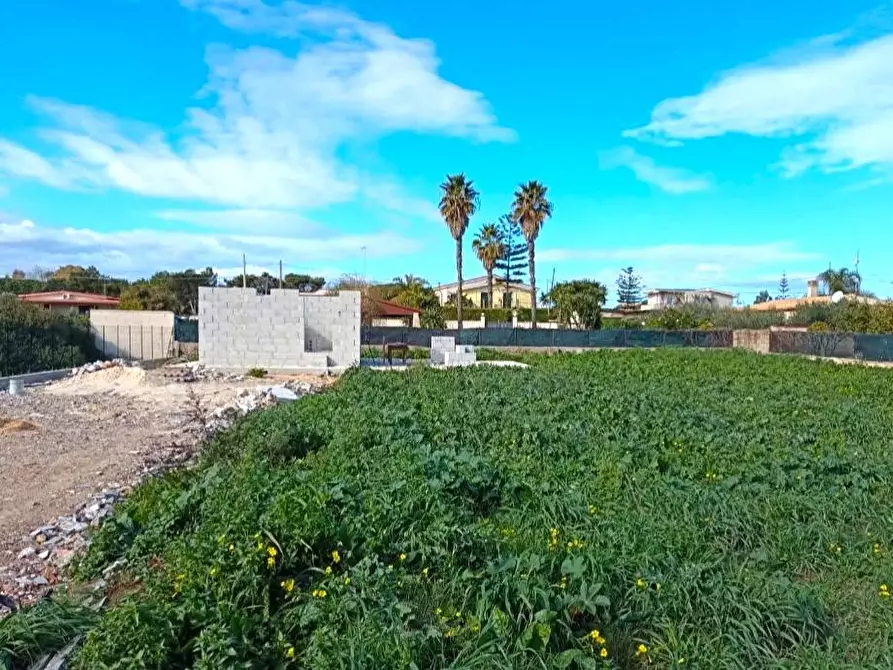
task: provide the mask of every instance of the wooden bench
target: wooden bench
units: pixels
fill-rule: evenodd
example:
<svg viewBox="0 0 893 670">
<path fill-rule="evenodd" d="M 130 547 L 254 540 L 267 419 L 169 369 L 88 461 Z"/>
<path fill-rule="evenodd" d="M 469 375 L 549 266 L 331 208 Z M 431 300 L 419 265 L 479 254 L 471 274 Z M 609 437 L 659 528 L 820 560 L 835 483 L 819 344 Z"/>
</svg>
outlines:
<svg viewBox="0 0 893 670">
<path fill-rule="evenodd" d="M 394 351 L 402 353 L 402 361 L 405 365 L 407 358 L 409 346 L 406 343 L 398 342 L 396 343 L 383 343 L 382 348 L 382 357 L 387 360 L 391 366 L 393 363 L 392 359 Z"/>
</svg>

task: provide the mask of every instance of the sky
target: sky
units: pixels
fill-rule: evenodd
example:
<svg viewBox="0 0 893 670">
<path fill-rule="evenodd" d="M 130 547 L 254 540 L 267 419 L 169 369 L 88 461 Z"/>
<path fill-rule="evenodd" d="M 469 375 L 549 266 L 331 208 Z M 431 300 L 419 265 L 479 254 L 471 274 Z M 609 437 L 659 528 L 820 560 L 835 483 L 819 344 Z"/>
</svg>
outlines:
<svg viewBox="0 0 893 670">
<path fill-rule="evenodd" d="M 506 0 L 453 0 L 449 5 L 405 0 L 347 0 L 337 3 L 260 0 L 34 0 L 0 4 L 0 273 L 69 264 L 94 265 L 109 275 L 137 278 L 161 269 L 214 266 L 225 277 L 238 274 L 245 254 L 249 271 L 302 272 L 334 278 L 345 272 L 380 280 L 411 273 L 434 283 L 455 281 L 454 243 L 437 211 L 439 185 L 447 174 L 464 172 L 482 194 L 465 239 L 465 277 L 484 274 L 470 247 L 475 231 L 508 211 L 516 186 L 533 178 L 547 184 L 554 211 L 536 242 L 538 287 L 576 278 L 593 278 L 613 287 L 621 267 L 633 266 L 648 288 L 715 288 L 733 291 L 745 305 L 762 289 L 774 294 L 785 272 L 795 293 L 826 267 L 853 267 L 857 254 L 865 288 L 887 298 L 893 290 L 893 5 L 866 0 L 718 0 L 601 2 L 566 0 L 527 6 Z"/>
</svg>

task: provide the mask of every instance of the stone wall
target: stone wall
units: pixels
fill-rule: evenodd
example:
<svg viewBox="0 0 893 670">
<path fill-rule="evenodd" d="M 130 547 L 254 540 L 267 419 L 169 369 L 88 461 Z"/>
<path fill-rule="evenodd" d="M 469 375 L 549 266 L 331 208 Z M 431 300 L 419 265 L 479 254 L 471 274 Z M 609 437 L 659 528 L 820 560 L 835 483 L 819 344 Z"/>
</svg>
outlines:
<svg viewBox="0 0 893 670">
<path fill-rule="evenodd" d="M 199 289 L 199 361 L 209 366 L 237 369 L 263 368 L 273 370 L 317 369 L 329 367 L 348 367 L 360 363 L 360 292 L 343 291 L 336 295 L 319 296 L 302 294 L 297 291 L 273 289 L 269 295 L 258 295 L 254 289 L 203 287 Z"/>
<path fill-rule="evenodd" d="M 175 356 L 174 331 L 174 313 L 167 311 L 112 310 L 92 309 L 90 313 L 90 328 L 96 348 L 106 359 L 121 358 L 129 360 L 158 360 Z"/>
<path fill-rule="evenodd" d="M 733 347 L 746 349 L 760 353 L 770 353 L 770 331 L 766 330 L 735 330 L 733 333 Z"/>
</svg>

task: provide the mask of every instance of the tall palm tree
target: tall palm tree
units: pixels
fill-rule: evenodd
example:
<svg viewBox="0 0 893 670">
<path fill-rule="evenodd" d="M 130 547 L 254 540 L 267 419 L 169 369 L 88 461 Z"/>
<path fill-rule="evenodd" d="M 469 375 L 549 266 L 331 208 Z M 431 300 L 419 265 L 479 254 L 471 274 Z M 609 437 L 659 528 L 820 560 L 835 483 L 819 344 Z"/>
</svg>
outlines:
<svg viewBox="0 0 893 670">
<path fill-rule="evenodd" d="M 493 273 L 497 262 L 505 256 L 506 248 L 498 228 L 493 224 L 484 224 L 473 240 L 473 250 L 485 269 L 487 276 L 488 295 L 489 307 L 494 307 L 493 296 Z"/>
<path fill-rule="evenodd" d="M 526 184 L 521 184 L 515 192 L 512 208 L 512 218 L 519 223 L 527 243 L 529 272 L 531 309 L 531 328 L 536 329 L 536 309 L 537 303 L 535 269 L 535 242 L 546 218 L 552 218 L 552 204 L 547 198 L 547 187 L 537 181 L 530 181 Z"/>
<path fill-rule="evenodd" d="M 845 293 L 858 293 L 861 281 L 861 277 L 857 271 L 850 270 L 846 267 L 835 270 L 830 268 L 818 275 L 818 279 L 825 287 L 828 294 L 832 294 L 838 291 Z"/>
<path fill-rule="evenodd" d="M 467 179 L 463 173 L 456 175 L 447 175 L 446 180 L 440 185 L 441 195 L 439 210 L 456 243 L 457 292 L 460 297 L 457 301 L 458 328 L 461 333 L 463 316 L 462 303 L 463 288 L 462 283 L 462 247 L 463 237 L 468 227 L 471 216 L 476 212 L 479 205 L 479 194 L 473 185 L 473 181 Z"/>
</svg>

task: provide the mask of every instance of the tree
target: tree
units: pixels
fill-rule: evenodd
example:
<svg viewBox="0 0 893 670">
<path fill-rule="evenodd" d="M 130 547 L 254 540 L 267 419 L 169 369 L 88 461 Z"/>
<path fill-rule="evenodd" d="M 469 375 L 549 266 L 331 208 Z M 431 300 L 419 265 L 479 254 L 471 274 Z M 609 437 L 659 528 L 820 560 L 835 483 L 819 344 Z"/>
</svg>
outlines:
<svg viewBox="0 0 893 670">
<path fill-rule="evenodd" d="M 154 310 L 177 311 L 178 305 L 178 296 L 166 286 L 159 284 L 153 284 L 143 280 L 129 286 L 122 291 L 120 301 L 120 308 L 126 310 Z"/>
<path fill-rule="evenodd" d="M 258 294 L 264 295 L 268 295 L 272 289 L 278 287 L 278 277 L 274 277 L 268 272 L 265 271 L 259 275 L 249 274 L 244 277 L 244 284 L 246 288 L 254 288 Z M 240 275 L 226 281 L 225 284 L 228 287 L 242 288 L 243 284 L 243 276 Z"/>
<path fill-rule="evenodd" d="M 861 275 L 856 271 L 852 271 L 845 267 L 837 270 L 829 269 L 821 273 L 817 277 L 822 284 L 824 288 L 825 293 L 830 294 L 840 291 L 846 294 L 850 293 L 854 293 L 858 294 L 861 282 Z"/>
<path fill-rule="evenodd" d="M 288 289 L 295 289 L 301 292 L 308 293 L 312 293 L 321 289 L 325 284 L 325 279 L 322 277 L 313 277 L 309 275 L 289 273 L 284 276 L 282 287 Z"/>
<path fill-rule="evenodd" d="M 548 294 L 550 300 L 554 305 L 554 310 L 559 321 L 562 325 L 587 329 L 599 329 L 601 325 L 601 309 L 606 299 L 607 292 L 605 287 L 598 282 L 589 280 L 576 280 L 567 282 L 561 282 L 555 285 Z"/>
<path fill-rule="evenodd" d="M 527 267 L 527 246 L 519 224 L 508 215 L 503 215 L 498 221 L 497 225 L 500 235 L 500 239 L 504 247 L 504 254 L 495 265 L 495 271 L 505 283 L 505 292 L 503 296 L 503 308 L 511 308 L 509 290 L 511 285 L 524 282 L 524 274 Z"/>
<path fill-rule="evenodd" d="M 530 285 L 531 313 L 531 326 L 534 330 L 537 326 L 536 315 L 537 298 L 536 291 L 535 264 L 535 242 L 544 224 L 545 218 L 551 218 L 553 209 L 552 204 L 547 198 L 547 187 L 537 181 L 530 181 L 526 184 L 521 184 L 515 193 L 512 211 L 512 218 L 519 223 L 527 243 L 528 261 L 528 270 Z"/>
<path fill-rule="evenodd" d="M 504 256 L 506 248 L 501 239 L 499 230 L 495 224 L 485 224 L 480 230 L 473 241 L 472 247 L 476 255 L 481 262 L 487 275 L 488 297 L 488 307 L 494 307 L 493 296 L 493 274 L 497 261 Z"/>
<path fill-rule="evenodd" d="M 439 206 L 440 211 L 456 243 L 456 260 L 458 291 L 459 295 L 463 295 L 462 278 L 462 247 L 463 237 L 468 227 L 471 216 L 476 212 L 479 205 L 479 195 L 471 180 L 467 180 L 464 174 L 448 175 L 445 182 L 440 185 L 442 194 Z M 462 329 L 462 301 L 459 299 L 457 312 L 459 333 Z"/>
<path fill-rule="evenodd" d="M 787 277 L 784 271 L 782 277 L 779 283 L 778 292 L 778 299 L 787 299 L 789 296 L 789 285 Z"/>
<path fill-rule="evenodd" d="M 26 274 L 23 270 L 19 269 L 14 269 L 11 275 L 11 279 L 22 280 L 26 279 Z"/>
<path fill-rule="evenodd" d="M 149 280 L 152 284 L 164 287 L 176 297 L 176 305 L 174 309 L 178 314 L 191 315 L 198 314 L 198 289 L 202 286 L 216 286 L 218 281 L 217 273 L 211 267 L 207 267 L 203 270 L 199 271 L 189 268 L 180 272 L 161 271 L 154 274 Z"/>
<path fill-rule="evenodd" d="M 616 282 L 618 297 L 618 304 L 620 308 L 626 308 L 639 307 L 642 302 L 642 284 L 641 277 L 635 274 L 632 266 L 622 270 Z"/>
<path fill-rule="evenodd" d="M 759 304 L 771 301 L 772 299 L 770 293 L 766 290 L 762 290 L 756 297 L 753 304 Z"/>
</svg>

